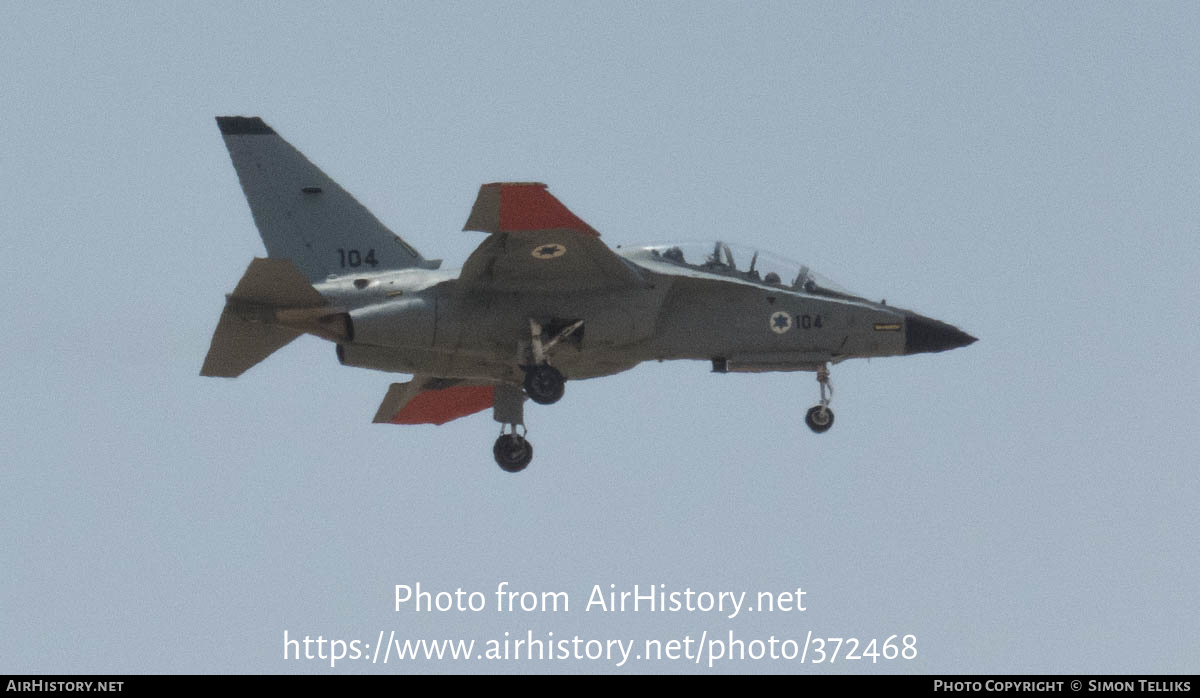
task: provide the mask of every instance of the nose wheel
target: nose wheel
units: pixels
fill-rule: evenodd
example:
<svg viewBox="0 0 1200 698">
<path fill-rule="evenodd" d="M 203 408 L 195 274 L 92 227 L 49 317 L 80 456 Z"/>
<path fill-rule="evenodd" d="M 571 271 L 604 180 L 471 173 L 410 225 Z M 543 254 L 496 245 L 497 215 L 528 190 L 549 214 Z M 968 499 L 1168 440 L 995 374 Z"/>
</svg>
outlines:
<svg viewBox="0 0 1200 698">
<path fill-rule="evenodd" d="M 814 433 L 824 433 L 832 427 L 834 420 L 834 413 L 828 406 L 832 398 L 833 392 L 827 365 L 822 365 L 817 372 L 817 379 L 819 383 L 821 396 L 819 404 L 809 409 L 806 414 L 805 422 Z"/>
<path fill-rule="evenodd" d="M 834 420 L 834 414 L 828 407 L 817 405 L 808 410 L 805 417 L 805 421 L 809 428 L 816 433 L 823 433 L 831 428 Z"/>
<path fill-rule="evenodd" d="M 531 442 L 525 438 L 525 434 L 516 434 L 516 425 L 512 425 L 513 432 L 507 433 L 502 432 L 494 444 L 493 451 L 496 462 L 505 472 L 514 473 L 524 470 L 532 460 L 533 454 L 533 448 Z"/>
</svg>

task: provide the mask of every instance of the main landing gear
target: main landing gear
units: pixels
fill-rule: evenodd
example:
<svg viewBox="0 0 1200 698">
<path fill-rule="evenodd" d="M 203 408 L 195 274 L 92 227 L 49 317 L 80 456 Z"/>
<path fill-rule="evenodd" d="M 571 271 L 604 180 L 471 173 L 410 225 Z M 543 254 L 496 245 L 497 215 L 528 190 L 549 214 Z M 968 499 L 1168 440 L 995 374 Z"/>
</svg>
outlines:
<svg viewBox="0 0 1200 698">
<path fill-rule="evenodd" d="M 820 385 L 820 403 L 807 411 L 804 422 L 816 433 L 824 433 L 832 427 L 834 420 L 834 413 L 828 407 L 833 395 L 833 390 L 830 380 L 828 366 L 823 363 L 817 371 L 817 379 Z"/>
<path fill-rule="evenodd" d="M 534 402 L 545 405 L 552 404 L 561 399 L 565 390 L 565 378 L 562 373 L 548 363 L 526 367 L 523 384 L 525 392 Z"/>
<path fill-rule="evenodd" d="M 493 454 L 498 465 L 506 472 L 513 473 L 522 471 L 531 461 L 533 454 L 532 443 L 525 438 L 525 430 L 522 424 L 522 433 L 518 434 L 516 430 L 517 425 L 513 423 L 511 433 L 504 433 L 503 428 L 493 447 Z"/>
<path fill-rule="evenodd" d="M 546 340 L 546 329 L 537 321 L 531 318 L 529 322 L 531 338 L 527 354 L 523 347 L 518 352 L 527 364 L 521 366 L 525 374 L 522 384 L 506 383 L 496 386 L 493 403 L 493 419 L 501 424 L 501 433 L 493 447 L 493 454 L 497 463 L 505 472 L 514 473 L 524 470 L 533 458 L 533 446 L 526 437 L 527 432 L 523 420 L 523 402 L 528 398 L 539 404 L 553 404 L 561 399 L 565 390 L 565 376 L 549 363 L 549 352 L 558 344 L 578 331 L 584 325 L 582 320 L 562 324 L 557 322 L 549 330 L 551 337 Z"/>
<path fill-rule="evenodd" d="M 565 390 L 565 378 L 561 372 L 549 364 L 549 353 L 557 344 L 573 334 L 583 325 L 583 321 L 579 320 L 565 326 L 547 341 L 543 337 L 544 333 L 542 324 L 530 317 L 529 321 L 531 337 L 530 345 L 531 363 L 522 367 L 526 373 L 523 384 L 526 395 L 535 402 L 546 405 L 555 403 L 562 398 Z"/>
<path fill-rule="evenodd" d="M 522 471 L 531 461 L 533 454 L 532 443 L 526 438 L 527 431 L 523 421 L 523 404 L 526 398 L 519 385 L 506 383 L 495 386 L 493 397 L 493 419 L 501 424 L 500 435 L 495 442 L 493 452 L 496 462 L 505 472 L 514 473 Z"/>
</svg>

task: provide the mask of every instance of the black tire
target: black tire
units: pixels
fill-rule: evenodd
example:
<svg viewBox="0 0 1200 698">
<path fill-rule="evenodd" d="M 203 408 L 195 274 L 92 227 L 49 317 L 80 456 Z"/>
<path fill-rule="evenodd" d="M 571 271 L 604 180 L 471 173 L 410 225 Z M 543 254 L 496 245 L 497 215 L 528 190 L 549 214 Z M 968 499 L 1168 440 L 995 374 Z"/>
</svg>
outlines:
<svg viewBox="0 0 1200 698">
<path fill-rule="evenodd" d="M 531 443 L 526 439 L 515 434 L 502 434 L 495 442 L 493 450 L 494 457 L 498 465 L 506 472 L 515 473 L 524 470 L 531 460 L 533 455 L 533 449 Z"/>
<path fill-rule="evenodd" d="M 552 366 L 546 364 L 528 368 L 524 380 L 524 389 L 529 398 L 539 404 L 547 405 L 555 403 L 561 399 L 565 391 L 565 377 L 557 369 Z"/>
<path fill-rule="evenodd" d="M 811 408 L 807 411 L 805 418 L 805 422 L 814 433 L 823 433 L 827 431 L 832 427 L 834 420 L 834 414 L 829 408 L 818 405 Z"/>
</svg>

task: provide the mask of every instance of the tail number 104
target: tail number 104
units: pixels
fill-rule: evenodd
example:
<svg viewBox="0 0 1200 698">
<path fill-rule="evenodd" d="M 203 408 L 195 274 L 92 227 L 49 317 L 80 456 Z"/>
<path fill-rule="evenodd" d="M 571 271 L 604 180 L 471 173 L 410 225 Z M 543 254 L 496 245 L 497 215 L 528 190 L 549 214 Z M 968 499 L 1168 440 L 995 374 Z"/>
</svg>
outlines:
<svg viewBox="0 0 1200 698">
<path fill-rule="evenodd" d="M 378 263 L 373 248 L 366 251 L 365 256 L 359 249 L 344 249 L 340 248 L 337 250 L 341 268 L 357 268 L 365 264 L 374 268 Z"/>
</svg>

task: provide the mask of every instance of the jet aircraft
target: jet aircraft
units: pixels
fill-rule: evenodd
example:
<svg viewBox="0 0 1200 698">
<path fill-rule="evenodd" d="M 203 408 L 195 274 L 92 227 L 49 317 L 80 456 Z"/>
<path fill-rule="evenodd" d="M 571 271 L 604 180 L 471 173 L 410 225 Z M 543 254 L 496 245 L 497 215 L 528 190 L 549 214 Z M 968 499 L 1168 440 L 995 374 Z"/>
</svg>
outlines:
<svg viewBox="0 0 1200 698">
<path fill-rule="evenodd" d="M 225 116 L 216 119 L 268 256 L 254 259 L 226 301 L 200 374 L 235 378 L 303 333 L 333 342 L 343 365 L 413 375 L 410 381 L 390 385 L 373 419 L 380 424 L 440 424 L 490 408 L 501 429 L 492 452 L 501 469 L 517 473 L 531 461 L 533 450 L 524 425 L 524 400 L 547 405 L 561 400 L 566 382 L 617 374 L 648 360 L 704 360 L 717 372 L 815 371 L 820 398 L 804 417 L 812 432 L 823 433 L 834 424 L 828 366 L 848 359 L 938 352 L 970 344 L 976 339 L 951 325 L 881 302 L 873 302 L 835 286 L 805 266 L 750 248 L 719 242 L 609 248 L 596 230 L 573 214 L 539 182 L 499 182 L 482 185 L 463 229 L 488 234 L 459 270 L 442 270 L 440 261 L 424 258 L 258 117 Z"/>
</svg>

